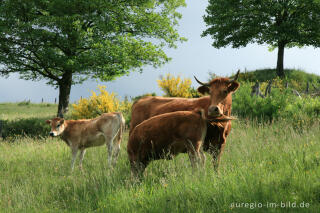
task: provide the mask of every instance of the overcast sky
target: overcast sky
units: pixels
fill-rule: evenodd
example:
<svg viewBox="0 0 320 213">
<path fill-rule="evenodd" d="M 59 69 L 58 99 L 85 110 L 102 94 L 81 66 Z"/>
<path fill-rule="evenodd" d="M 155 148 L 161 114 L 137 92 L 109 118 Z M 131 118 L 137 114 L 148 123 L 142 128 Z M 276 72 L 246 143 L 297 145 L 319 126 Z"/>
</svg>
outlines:
<svg viewBox="0 0 320 213">
<path fill-rule="evenodd" d="M 205 9 L 208 4 L 206 0 L 186 0 L 187 7 L 180 9 L 183 16 L 180 22 L 179 30 L 180 34 L 188 39 L 188 41 L 178 45 L 178 49 L 167 49 L 166 52 L 172 59 L 169 63 L 157 69 L 147 66 L 143 68 L 143 73 L 130 73 L 130 75 L 119 78 L 112 82 L 87 81 L 81 85 L 73 86 L 71 92 L 71 102 L 78 100 L 80 96 L 85 97 L 90 96 L 92 90 L 96 90 L 98 84 L 106 85 L 108 91 L 114 91 L 121 97 L 127 96 L 132 97 L 146 93 L 155 92 L 159 95 L 162 94 L 156 82 L 160 75 L 164 75 L 169 73 L 191 78 L 196 75 L 198 79 L 204 81 L 208 80 L 208 72 L 213 72 L 221 76 L 226 76 L 236 72 L 239 68 L 242 72 L 244 69 L 253 70 L 263 68 L 274 68 L 276 64 L 277 51 L 269 52 L 268 46 L 264 46 L 252 44 L 244 48 L 236 49 L 229 47 L 220 49 L 216 49 L 211 46 L 212 41 L 210 37 L 202 38 L 200 35 L 206 27 L 202 17 L 205 13 Z M 53 102 L 58 93 L 53 87 L 46 85 L 44 81 L 37 82 L 20 80 L 18 75 L 12 75 L 8 78 L 0 78 L 0 102 L 17 102 L 30 99 L 33 102 L 40 102 L 43 97 L 46 102 Z M 285 50 L 284 64 L 285 68 L 296 68 L 320 75 L 320 50 L 310 47 L 304 48 L 293 48 Z M 193 86 L 199 86 L 193 80 Z"/>
</svg>

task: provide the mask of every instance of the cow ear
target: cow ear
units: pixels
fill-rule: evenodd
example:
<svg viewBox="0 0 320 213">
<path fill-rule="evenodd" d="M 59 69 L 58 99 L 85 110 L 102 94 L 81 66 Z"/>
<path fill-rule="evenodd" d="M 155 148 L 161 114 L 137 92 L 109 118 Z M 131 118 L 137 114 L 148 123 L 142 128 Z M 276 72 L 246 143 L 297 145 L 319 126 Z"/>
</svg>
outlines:
<svg viewBox="0 0 320 213">
<path fill-rule="evenodd" d="M 234 92 L 239 88 L 240 84 L 237 82 L 235 81 L 231 83 L 228 87 L 228 92 Z"/>
<path fill-rule="evenodd" d="M 198 91 L 198 92 L 204 95 L 209 94 L 210 90 L 209 87 L 205 86 L 201 86 L 197 89 Z"/>
<path fill-rule="evenodd" d="M 51 124 L 51 120 L 46 120 L 47 125 L 48 124 Z"/>
</svg>

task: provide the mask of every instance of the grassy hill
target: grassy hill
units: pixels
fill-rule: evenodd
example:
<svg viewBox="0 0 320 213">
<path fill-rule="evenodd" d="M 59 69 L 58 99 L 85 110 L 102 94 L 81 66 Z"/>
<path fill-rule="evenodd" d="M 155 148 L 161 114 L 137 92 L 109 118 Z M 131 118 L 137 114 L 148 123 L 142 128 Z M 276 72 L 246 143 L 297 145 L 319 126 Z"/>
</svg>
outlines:
<svg viewBox="0 0 320 213">
<path fill-rule="evenodd" d="M 320 88 L 320 76 L 315 74 L 308 73 L 302 70 L 289 69 L 285 69 L 285 73 L 286 77 L 281 81 L 284 83 L 289 83 L 289 87 L 295 89 L 299 91 L 303 91 L 305 90 L 307 86 L 307 82 L 311 83 L 310 84 L 309 87 L 311 91 L 316 89 L 311 85 L 315 85 L 319 90 Z M 240 73 L 239 78 L 240 81 L 249 82 L 266 82 L 272 79 L 278 78 L 277 77 L 276 70 L 274 69 L 258 69 L 260 70 L 249 71 L 245 71 Z"/>
<path fill-rule="evenodd" d="M 260 82 L 264 82 L 277 77 L 276 70 L 274 69 L 260 69 L 258 70 L 241 72 L 239 76 L 239 79 L 245 81 L 249 81 L 254 82 L 258 81 Z M 310 82 L 320 83 L 320 76 L 315 74 L 308 73 L 302 70 L 289 69 L 285 69 L 285 76 L 286 74 L 285 80 L 293 80 L 298 81 L 305 82 L 309 81 Z"/>
</svg>

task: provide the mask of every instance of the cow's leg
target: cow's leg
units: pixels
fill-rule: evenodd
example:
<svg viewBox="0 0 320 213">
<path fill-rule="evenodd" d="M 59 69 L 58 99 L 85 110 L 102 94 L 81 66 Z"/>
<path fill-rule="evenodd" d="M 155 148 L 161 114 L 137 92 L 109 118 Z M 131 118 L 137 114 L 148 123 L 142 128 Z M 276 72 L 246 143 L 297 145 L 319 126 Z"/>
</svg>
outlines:
<svg viewBox="0 0 320 213">
<path fill-rule="evenodd" d="M 217 170 L 220 163 L 221 157 L 225 147 L 226 143 L 225 140 L 224 142 L 221 146 L 217 157 L 215 166 L 215 170 Z"/>
<path fill-rule="evenodd" d="M 106 136 L 105 135 L 106 144 L 108 151 L 108 163 L 109 167 L 111 167 L 112 161 L 113 145 L 113 138 Z"/>
<path fill-rule="evenodd" d="M 114 157 L 113 155 L 113 161 L 112 166 L 115 166 L 117 162 L 118 157 L 120 152 L 120 143 L 119 143 L 115 145 L 113 153 Z"/>
<path fill-rule="evenodd" d="M 204 167 L 205 165 L 206 157 L 202 149 L 200 152 L 201 162 L 201 166 Z"/>
<path fill-rule="evenodd" d="M 72 147 L 71 149 L 72 155 L 71 168 L 72 172 L 74 170 L 74 166 L 76 158 L 78 151 L 78 147 Z"/>
<path fill-rule="evenodd" d="M 219 145 L 220 143 L 219 149 L 217 153 L 216 161 L 214 167 L 215 165 L 215 170 L 218 171 L 218 166 L 220 165 L 221 157 L 223 153 L 226 143 L 226 138 L 229 133 L 231 129 L 231 122 L 228 122 L 224 129 L 222 134 L 220 136 Z"/>
<path fill-rule="evenodd" d="M 195 169 L 197 167 L 198 167 L 200 160 L 200 155 L 198 146 L 195 147 L 192 142 L 191 140 L 187 139 L 188 147 L 188 151 L 189 149 L 188 153 L 192 168 Z M 201 144 L 201 140 L 200 142 L 196 142 Z"/>
<path fill-rule="evenodd" d="M 82 162 L 86 151 L 83 147 L 83 149 L 81 149 L 80 156 L 79 165 L 80 163 L 80 169 L 82 169 Z"/>
<path fill-rule="evenodd" d="M 112 166 L 115 166 L 116 165 L 120 150 L 120 146 L 122 138 L 122 135 L 121 126 L 118 131 L 118 133 L 115 139 L 113 139 L 114 145 L 113 157 L 113 161 Z"/>
<path fill-rule="evenodd" d="M 141 178 L 145 169 L 147 165 L 147 163 L 136 161 L 134 162 L 130 162 L 131 166 L 131 170 L 133 175 L 136 177 Z"/>
</svg>

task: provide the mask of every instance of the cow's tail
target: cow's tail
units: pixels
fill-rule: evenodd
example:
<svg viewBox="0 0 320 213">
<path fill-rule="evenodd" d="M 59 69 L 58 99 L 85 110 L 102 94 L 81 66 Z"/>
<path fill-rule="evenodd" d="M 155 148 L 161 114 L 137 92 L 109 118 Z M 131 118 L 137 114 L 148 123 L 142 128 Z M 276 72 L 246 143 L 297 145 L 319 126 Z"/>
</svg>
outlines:
<svg viewBox="0 0 320 213">
<path fill-rule="evenodd" d="M 118 140 L 118 143 L 121 143 L 121 141 L 123 134 L 125 130 L 125 120 L 122 113 L 120 112 L 116 113 L 117 116 L 119 121 L 118 138 L 117 136 Z"/>
</svg>

